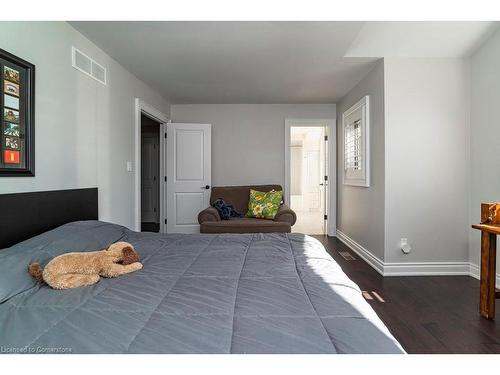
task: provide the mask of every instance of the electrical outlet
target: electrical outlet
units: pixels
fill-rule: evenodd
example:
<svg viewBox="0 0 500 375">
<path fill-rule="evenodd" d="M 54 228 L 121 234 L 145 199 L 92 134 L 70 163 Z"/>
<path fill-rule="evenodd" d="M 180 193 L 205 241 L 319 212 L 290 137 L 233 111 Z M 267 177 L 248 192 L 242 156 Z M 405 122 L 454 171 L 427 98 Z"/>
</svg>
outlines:
<svg viewBox="0 0 500 375">
<path fill-rule="evenodd" d="M 412 248 L 410 244 L 409 243 L 407 238 L 401 238 L 400 243 L 400 247 L 401 251 L 405 254 L 409 254 L 411 252 Z"/>
</svg>

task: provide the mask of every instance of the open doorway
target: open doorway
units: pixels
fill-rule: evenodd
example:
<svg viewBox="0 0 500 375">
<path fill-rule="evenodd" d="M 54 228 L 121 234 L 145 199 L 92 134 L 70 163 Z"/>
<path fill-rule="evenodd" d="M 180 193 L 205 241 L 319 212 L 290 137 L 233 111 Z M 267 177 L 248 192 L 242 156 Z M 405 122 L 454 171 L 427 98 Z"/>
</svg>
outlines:
<svg viewBox="0 0 500 375">
<path fill-rule="evenodd" d="M 296 232 L 320 235 L 326 234 L 326 206 L 327 202 L 326 187 L 326 154 L 327 150 L 325 134 L 326 136 L 325 126 L 291 126 L 290 135 L 290 207 L 297 213 L 297 221 L 291 231 Z"/>
<path fill-rule="evenodd" d="M 135 154 L 134 158 L 135 162 L 127 162 L 127 170 L 134 173 L 134 230 L 139 232 L 143 230 L 142 222 L 145 223 L 144 227 L 144 231 L 158 231 L 162 233 L 166 233 L 166 214 L 165 197 L 167 174 L 165 168 L 166 142 L 166 133 L 167 125 L 169 121 L 167 116 L 160 111 L 145 102 L 139 98 L 135 98 L 135 119 L 134 138 Z M 145 129 L 145 135 L 149 133 L 158 141 L 152 148 L 151 153 L 144 152 L 143 147 L 147 148 L 152 144 L 150 143 L 143 145 L 143 122 Z M 151 162 L 146 162 L 146 165 L 150 166 L 150 170 L 149 176 L 143 179 L 143 155 L 147 158 L 151 157 Z M 143 210 L 144 204 L 150 206 Z M 152 189 L 148 192 L 148 183 Z M 154 166 L 156 161 L 158 161 L 158 167 Z M 150 192 L 152 200 L 147 197 Z M 156 214 L 152 216 L 151 211 Z M 154 171 L 158 171 L 155 175 Z"/>
<path fill-rule="evenodd" d="M 141 113 L 141 207 L 141 232 L 160 232 L 160 141 L 161 123 Z"/>
<path fill-rule="evenodd" d="M 336 119 L 300 119 L 286 118 L 285 123 L 285 180 L 284 193 L 285 201 L 297 213 L 297 220 L 291 231 L 314 235 L 322 235 L 335 236 L 336 230 L 336 198 Z"/>
</svg>

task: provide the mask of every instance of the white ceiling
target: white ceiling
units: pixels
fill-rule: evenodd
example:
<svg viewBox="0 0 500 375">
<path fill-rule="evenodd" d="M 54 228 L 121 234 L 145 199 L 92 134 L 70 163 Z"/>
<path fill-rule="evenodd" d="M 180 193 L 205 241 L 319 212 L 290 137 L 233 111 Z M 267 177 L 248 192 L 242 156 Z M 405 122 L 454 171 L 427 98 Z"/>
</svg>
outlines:
<svg viewBox="0 0 500 375">
<path fill-rule="evenodd" d="M 384 56 L 441 57 L 465 57 L 498 26 L 492 22 L 143 22 L 86 21 L 69 23 L 75 28 L 100 47 L 132 73 L 157 90 L 167 99 L 174 103 L 335 103 L 360 81 L 373 66 L 377 58 Z"/>
<path fill-rule="evenodd" d="M 457 22 L 453 21 L 445 22 L 366 22 L 346 53 L 347 57 L 436 57 L 463 57 L 468 56 L 498 28 L 497 22 Z"/>
</svg>

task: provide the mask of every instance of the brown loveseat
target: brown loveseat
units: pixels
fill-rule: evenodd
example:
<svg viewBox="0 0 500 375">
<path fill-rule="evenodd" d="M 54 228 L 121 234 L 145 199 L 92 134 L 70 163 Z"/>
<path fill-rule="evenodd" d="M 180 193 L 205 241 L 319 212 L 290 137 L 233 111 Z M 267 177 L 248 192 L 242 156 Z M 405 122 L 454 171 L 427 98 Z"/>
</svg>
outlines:
<svg viewBox="0 0 500 375">
<path fill-rule="evenodd" d="M 281 232 L 291 232 L 291 227 L 296 221 L 296 213 L 283 203 L 280 208 L 274 220 L 250 218 L 232 218 L 229 220 L 221 220 L 219 213 L 214 207 L 209 207 L 199 213 L 198 218 L 201 233 L 258 233 Z M 279 185 L 257 185 L 255 186 L 239 186 L 213 187 L 211 192 L 210 203 L 212 205 L 216 199 L 222 198 L 227 204 L 231 204 L 237 212 L 245 215 L 248 208 L 250 189 L 267 192 L 273 190 L 279 191 L 283 188 Z"/>
</svg>

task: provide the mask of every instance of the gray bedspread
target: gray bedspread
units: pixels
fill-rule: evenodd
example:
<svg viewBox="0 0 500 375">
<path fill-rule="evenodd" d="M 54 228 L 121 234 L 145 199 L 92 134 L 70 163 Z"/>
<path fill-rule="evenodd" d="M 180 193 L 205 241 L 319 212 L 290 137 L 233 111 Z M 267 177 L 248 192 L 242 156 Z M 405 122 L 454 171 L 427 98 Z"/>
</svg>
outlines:
<svg viewBox="0 0 500 375">
<path fill-rule="evenodd" d="M 349 279 L 316 239 L 300 234 L 275 234 L 167 235 L 137 233 L 120 226 L 101 222 L 91 221 L 70 223 L 0 252 L 0 353 L 234 353 L 400 353 L 404 351 L 362 296 L 358 286 Z M 61 291 L 37 284 L 26 272 L 28 262 L 39 260 L 43 265 L 55 256 L 70 251 L 89 251 L 102 248 L 120 239 L 134 244 L 145 267 L 140 271 L 114 279 L 103 279 L 93 286 Z"/>
</svg>

